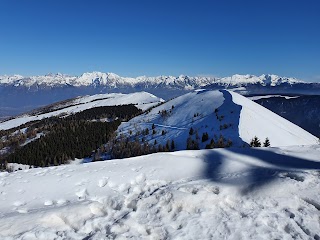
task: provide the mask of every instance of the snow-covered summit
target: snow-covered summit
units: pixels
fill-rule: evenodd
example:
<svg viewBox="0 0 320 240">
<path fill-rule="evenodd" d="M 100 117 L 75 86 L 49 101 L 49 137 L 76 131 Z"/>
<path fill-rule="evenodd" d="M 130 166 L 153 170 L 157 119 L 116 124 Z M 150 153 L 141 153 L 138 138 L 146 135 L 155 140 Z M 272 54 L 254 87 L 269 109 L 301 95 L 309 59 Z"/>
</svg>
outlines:
<svg viewBox="0 0 320 240">
<path fill-rule="evenodd" d="M 318 140 L 317 138 L 301 128 L 254 102 L 234 92 L 225 90 L 216 91 L 202 90 L 191 92 L 169 101 L 153 109 L 148 113 L 135 117 L 128 122 L 121 125 L 119 129 L 120 133 L 142 132 L 148 127 L 150 134 L 142 137 L 151 145 L 155 142 L 164 145 L 169 141 L 174 140 L 175 144 L 175 149 L 181 150 L 186 148 L 187 139 L 190 138 L 190 129 L 193 128 L 194 132 L 192 139 L 198 142 L 200 148 L 205 148 L 212 138 L 217 143 L 221 134 L 226 140 L 230 139 L 232 142 L 232 146 L 246 146 L 256 136 L 263 142 L 267 137 L 273 146 L 305 145 L 312 144 L 317 144 Z M 200 139 L 206 133 L 210 136 L 204 142 Z M 155 127 L 156 132 L 152 133 L 151 125 Z"/>
<path fill-rule="evenodd" d="M 184 75 L 176 76 L 160 76 L 154 77 L 140 76 L 135 78 L 127 77 L 122 77 L 114 73 L 92 72 L 87 72 L 79 76 L 73 76 L 65 75 L 60 73 L 56 74 L 49 74 L 42 76 L 36 76 L 24 77 L 20 75 L 6 76 L 0 76 L 0 85 L 24 86 L 29 87 L 33 85 L 55 87 L 69 85 L 78 87 L 81 86 L 104 86 L 112 88 L 131 87 L 146 87 L 144 88 L 153 87 L 164 86 L 183 89 L 193 89 L 210 85 L 215 84 L 223 86 L 239 86 L 251 84 L 259 84 L 264 86 L 268 85 L 273 86 L 279 85 L 283 83 L 292 84 L 304 82 L 294 78 L 282 77 L 275 75 L 264 74 L 260 76 L 250 75 L 241 75 L 237 74 L 230 77 L 225 77 L 221 78 L 215 77 L 198 76 L 194 77 Z"/>
</svg>

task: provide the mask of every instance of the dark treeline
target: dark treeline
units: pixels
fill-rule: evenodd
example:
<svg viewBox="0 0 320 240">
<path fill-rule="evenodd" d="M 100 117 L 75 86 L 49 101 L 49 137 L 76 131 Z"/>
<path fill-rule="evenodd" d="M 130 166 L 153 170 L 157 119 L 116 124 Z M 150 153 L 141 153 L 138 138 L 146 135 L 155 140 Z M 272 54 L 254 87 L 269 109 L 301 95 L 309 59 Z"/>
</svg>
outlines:
<svg viewBox="0 0 320 240">
<path fill-rule="evenodd" d="M 109 106 L 97 107 L 80 112 L 70 116 L 69 118 L 76 120 L 93 120 L 103 118 L 107 118 L 113 120 L 116 118 L 121 118 L 119 119 L 127 120 L 137 115 L 142 113 L 143 112 L 132 104 L 129 105 L 113 106 Z"/>
<path fill-rule="evenodd" d="M 0 165 L 3 169 L 5 162 L 17 163 L 36 166 L 49 166 L 62 164 L 71 159 L 80 158 L 91 156 L 92 152 L 111 139 L 114 138 L 115 132 L 122 120 L 127 120 L 139 114 L 142 111 L 133 105 L 120 105 L 122 106 L 104 107 L 100 107 L 86 110 L 64 118 L 53 117 L 41 120 L 30 125 L 26 133 L 21 135 L 24 141 L 30 139 L 34 140 L 27 145 L 21 146 L 24 142 L 18 141 L 20 143 L 10 147 L 15 149 L 8 156 L 2 157 Z M 110 122 L 96 121 L 87 121 L 90 120 L 98 120 L 101 118 L 109 118 L 115 121 Z M 32 139 L 38 134 L 42 134 L 41 138 Z"/>
<path fill-rule="evenodd" d="M 117 158 L 119 159 L 132 157 L 144 155 L 159 152 L 165 152 L 174 151 L 175 149 L 175 145 L 174 140 L 168 140 L 165 145 L 159 144 L 156 141 L 152 144 L 150 144 L 142 138 L 140 141 L 137 136 L 133 141 L 133 139 L 128 137 L 120 136 L 120 138 L 114 139 L 115 140 L 109 142 L 108 145 L 107 149 L 104 149 L 111 155 L 109 156 L 113 159 Z"/>
</svg>

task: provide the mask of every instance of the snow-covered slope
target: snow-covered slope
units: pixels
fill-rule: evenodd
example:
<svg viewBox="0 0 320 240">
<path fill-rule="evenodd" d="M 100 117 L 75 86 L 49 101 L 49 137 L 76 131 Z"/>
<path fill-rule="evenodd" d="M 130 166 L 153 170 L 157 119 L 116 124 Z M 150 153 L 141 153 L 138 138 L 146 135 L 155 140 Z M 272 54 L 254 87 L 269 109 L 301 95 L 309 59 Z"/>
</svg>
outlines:
<svg viewBox="0 0 320 240">
<path fill-rule="evenodd" d="M 319 213 L 320 205 L 319 177 L 320 163 L 320 145 L 304 146 L 305 147 L 267 148 L 223 149 L 161 153 L 129 159 L 45 168 L 25 170 L 12 173 L 0 173 L 0 239 L 16 239 L 231 239 L 320 239 Z"/>
<path fill-rule="evenodd" d="M 54 110 L 47 113 L 34 115 L 23 115 L 10 120 L 6 121 L 0 123 L 0 130 L 4 130 L 19 126 L 28 122 L 39 120 L 53 116 L 68 115 L 88 109 L 96 107 L 107 106 L 113 106 L 127 104 L 133 104 L 140 109 L 145 110 L 160 103 L 165 101 L 147 92 L 136 92 L 138 93 L 126 94 L 115 93 L 107 94 L 100 94 L 89 96 L 81 97 L 63 104 L 55 106 L 59 110 Z"/>
<path fill-rule="evenodd" d="M 264 74 L 260 76 L 250 75 L 241 75 L 237 74 L 230 77 L 219 78 L 217 77 L 194 77 L 182 75 L 177 77 L 173 76 L 162 76 L 152 77 L 142 76 L 135 78 L 117 76 L 119 75 L 113 73 L 91 72 L 89 73 L 84 73 L 80 76 L 71 76 L 58 73 L 59 74 L 50 74 L 42 76 L 38 76 L 24 77 L 19 75 L 9 76 L 0 76 L 0 85 L 24 86 L 29 87 L 33 86 L 42 87 L 48 86 L 49 87 L 54 87 L 70 85 L 75 87 L 84 86 L 105 86 L 109 88 L 138 87 L 148 88 L 150 87 L 169 86 L 174 88 L 187 89 L 193 89 L 206 86 L 213 84 L 224 86 L 244 86 L 250 84 L 258 84 L 263 86 L 267 85 L 274 86 L 284 83 L 292 84 L 304 82 L 294 78 L 281 77 L 276 75 L 266 75 Z"/>
<path fill-rule="evenodd" d="M 119 128 L 119 133 L 126 134 L 141 132 L 147 128 L 149 129 L 149 134 L 143 137 L 151 146 L 156 139 L 156 143 L 164 145 L 169 141 L 174 140 L 176 150 L 186 149 L 186 144 L 191 126 L 195 133 L 191 136 L 195 141 L 198 136 L 199 148 L 204 148 L 213 138 L 216 143 L 221 135 L 227 140 L 230 139 L 234 146 L 242 146 L 250 142 L 255 135 L 263 142 L 268 137 L 272 146 L 283 146 L 294 145 L 315 144 L 319 141 L 317 138 L 296 125 L 268 110 L 248 99 L 236 93 L 225 90 L 215 91 L 201 90 L 188 93 L 184 95 L 169 101 L 153 109 L 148 113 L 136 117 L 127 122 L 122 124 Z M 201 138 L 204 133 L 208 133 L 209 137 L 208 141 L 202 142 Z M 152 123 L 154 125 L 156 133 L 152 132 Z"/>
<path fill-rule="evenodd" d="M 301 128 L 267 109 L 252 101 L 234 92 L 230 92 L 232 96 L 232 101 L 236 104 L 242 106 L 240 115 L 239 128 L 239 137 L 248 143 L 252 138 L 252 134 L 256 133 L 255 135 L 261 139 L 269 138 L 272 142 L 272 146 L 286 146 L 291 145 L 314 144 L 318 142 L 317 138 Z"/>
</svg>

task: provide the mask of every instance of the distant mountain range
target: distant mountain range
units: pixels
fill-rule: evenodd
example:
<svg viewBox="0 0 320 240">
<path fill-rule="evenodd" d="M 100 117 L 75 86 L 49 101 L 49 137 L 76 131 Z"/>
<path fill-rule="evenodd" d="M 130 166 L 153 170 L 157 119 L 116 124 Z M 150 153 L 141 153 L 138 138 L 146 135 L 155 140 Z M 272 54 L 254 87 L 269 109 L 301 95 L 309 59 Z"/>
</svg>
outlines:
<svg viewBox="0 0 320 240">
<path fill-rule="evenodd" d="M 9 86 L 35 88 L 70 86 L 78 87 L 83 86 L 103 86 L 111 88 L 136 87 L 146 88 L 164 86 L 172 88 L 184 89 L 186 90 L 213 85 L 217 85 L 225 87 L 232 86 L 246 86 L 250 84 L 255 84 L 265 86 L 277 86 L 283 84 L 311 84 L 294 78 L 282 77 L 275 75 L 264 74 L 260 76 L 250 75 L 239 75 L 237 74 L 230 77 L 225 77 L 221 78 L 215 77 L 200 77 L 202 76 L 193 77 L 182 75 L 177 77 L 171 76 L 162 76 L 152 77 L 142 76 L 134 78 L 128 77 L 122 77 L 113 73 L 92 72 L 90 73 L 84 73 L 80 76 L 71 76 L 59 73 L 57 74 L 49 74 L 41 76 L 36 76 L 26 77 L 19 75 L 7 76 L 9 75 L 0 76 L 0 85 Z"/>
<path fill-rule="evenodd" d="M 59 101 L 79 96 L 106 93 L 131 93 L 139 91 L 146 91 L 167 100 L 181 95 L 195 89 L 211 89 L 215 90 L 224 89 L 231 89 L 243 95 L 250 94 L 273 94 L 278 93 L 307 94 L 320 95 L 320 83 L 311 83 L 302 81 L 295 78 L 283 77 L 270 74 L 258 76 L 252 75 L 235 75 L 224 78 L 199 76 L 193 77 L 182 75 L 177 77 L 173 76 L 166 76 L 150 77 L 142 76 L 134 78 L 128 77 L 122 77 L 112 73 L 92 72 L 90 73 L 84 73 L 80 76 L 71 76 L 63 74 L 51 74 L 27 77 L 19 75 L 9 75 L 0 76 L 0 120 L 43 106 Z"/>
</svg>

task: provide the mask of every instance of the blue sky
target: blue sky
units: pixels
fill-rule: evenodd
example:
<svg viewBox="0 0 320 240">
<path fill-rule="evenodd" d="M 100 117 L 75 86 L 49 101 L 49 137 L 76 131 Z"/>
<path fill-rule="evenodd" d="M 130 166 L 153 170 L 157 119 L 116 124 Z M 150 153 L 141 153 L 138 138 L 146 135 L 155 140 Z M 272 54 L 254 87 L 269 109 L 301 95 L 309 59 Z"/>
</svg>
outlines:
<svg viewBox="0 0 320 240">
<path fill-rule="evenodd" d="M 295 77 L 310 81 L 320 81 L 320 4 L 319 0 L 237 1 L 212 1 L 196 0 L 192 1 L 168 0 L 127 0 L 90 0 L 85 1 L 57 0 L 0 0 L 0 74 L 36 75 L 59 72 L 78 75 L 88 71 L 114 72 L 122 76 L 157 75 L 203 75 L 226 76 L 234 74 L 257 74 L 269 73 Z"/>
</svg>

